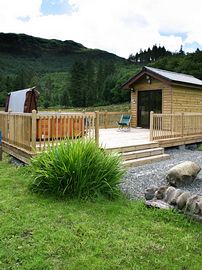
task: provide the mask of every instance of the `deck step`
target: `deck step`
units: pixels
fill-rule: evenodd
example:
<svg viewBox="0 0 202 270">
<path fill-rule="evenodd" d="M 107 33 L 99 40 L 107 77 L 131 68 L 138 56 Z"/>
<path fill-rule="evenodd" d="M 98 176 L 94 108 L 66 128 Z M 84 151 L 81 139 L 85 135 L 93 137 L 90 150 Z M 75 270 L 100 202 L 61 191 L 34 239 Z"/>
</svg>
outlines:
<svg viewBox="0 0 202 270">
<path fill-rule="evenodd" d="M 129 160 L 127 160 L 123 162 L 124 166 L 128 167 L 132 167 L 139 166 L 155 162 L 166 160 L 170 158 L 171 157 L 167 154 L 162 154 L 160 155 L 152 156 L 140 158 Z"/>
<path fill-rule="evenodd" d="M 156 142 L 150 142 L 146 143 L 137 145 L 126 146 L 114 148 L 107 148 L 106 150 L 109 152 L 117 152 L 122 153 L 136 151 L 147 149 L 154 148 L 158 148 L 159 146 L 160 145 Z"/>
<path fill-rule="evenodd" d="M 124 160 L 131 160 L 141 158 L 153 156 L 160 155 L 164 154 L 164 148 L 163 148 L 157 147 L 159 148 L 153 148 L 141 150 L 134 151 L 121 153 Z"/>
</svg>

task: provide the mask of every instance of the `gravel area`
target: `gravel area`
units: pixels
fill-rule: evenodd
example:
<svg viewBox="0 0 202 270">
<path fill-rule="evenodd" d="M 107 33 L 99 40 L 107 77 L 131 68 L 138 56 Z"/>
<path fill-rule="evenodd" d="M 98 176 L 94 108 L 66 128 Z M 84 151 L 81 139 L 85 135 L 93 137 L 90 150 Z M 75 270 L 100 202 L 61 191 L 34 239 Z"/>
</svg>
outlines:
<svg viewBox="0 0 202 270">
<path fill-rule="evenodd" d="M 168 160 L 158 162 L 128 169 L 123 182 L 121 185 L 121 188 L 126 195 L 131 199 L 135 199 L 144 198 L 144 191 L 149 187 L 153 185 L 159 187 L 163 185 L 167 185 L 166 178 L 165 180 L 166 173 L 169 169 L 178 164 L 185 161 L 192 161 L 197 163 L 202 168 L 202 151 L 183 149 L 171 149 L 164 152 L 170 155 L 170 159 Z M 202 195 L 202 169 L 192 184 L 181 188 L 181 189 L 189 191 L 194 194 Z"/>
</svg>

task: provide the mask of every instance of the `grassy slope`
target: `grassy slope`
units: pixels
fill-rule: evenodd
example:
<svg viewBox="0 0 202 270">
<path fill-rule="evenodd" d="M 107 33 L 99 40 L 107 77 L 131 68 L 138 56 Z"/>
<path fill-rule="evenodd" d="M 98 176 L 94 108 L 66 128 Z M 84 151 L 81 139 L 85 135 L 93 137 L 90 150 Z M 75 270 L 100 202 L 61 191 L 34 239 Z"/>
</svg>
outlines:
<svg viewBox="0 0 202 270">
<path fill-rule="evenodd" d="M 42 108 L 39 107 L 39 111 L 56 111 L 61 110 L 62 112 L 65 111 L 70 112 L 68 111 L 75 112 L 80 112 L 84 111 L 91 112 L 100 111 L 117 112 L 126 112 L 130 110 L 130 103 L 126 103 L 128 102 L 120 104 L 116 104 L 101 106 L 83 107 L 73 107 L 67 108 L 55 107 L 46 109 Z"/>
<path fill-rule="evenodd" d="M 27 188 L 30 178 L 26 168 L 15 168 L 4 159 L 0 164 L 0 269 L 97 269 L 110 269 L 175 270 L 201 270 L 202 240 L 201 225 L 187 220 L 183 215 L 178 214 L 167 211 L 154 210 L 145 208 L 142 202 L 133 202 L 122 200 L 113 202 L 107 201 L 90 202 L 64 201 L 30 194 Z"/>
</svg>

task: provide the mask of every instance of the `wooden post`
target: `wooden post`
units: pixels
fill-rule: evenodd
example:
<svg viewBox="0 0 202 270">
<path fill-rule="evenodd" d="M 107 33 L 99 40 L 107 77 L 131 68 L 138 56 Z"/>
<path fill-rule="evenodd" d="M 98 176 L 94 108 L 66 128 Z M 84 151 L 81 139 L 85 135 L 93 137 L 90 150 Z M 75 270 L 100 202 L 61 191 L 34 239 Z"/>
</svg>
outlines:
<svg viewBox="0 0 202 270">
<path fill-rule="evenodd" d="M 0 161 L 2 161 L 2 131 L 0 129 Z"/>
<path fill-rule="evenodd" d="M 153 121 L 154 113 L 152 110 L 150 113 L 150 141 L 153 141 Z"/>
<path fill-rule="evenodd" d="M 32 117 L 31 115 L 32 119 L 32 131 L 31 135 L 32 133 L 31 137 L 32 135 L 31 141 L 31 145 L 34 150 L 36 150 L 36 127 L 37 123 L 36 110 L 32 110 Z"/>
<path fill-rule="evenodd" d="M 104 126 L 105 130 L 107 128 L 108 118 L 107 120 L 108 116 L 108 112 L 106 111 L 105 110 L 104 117 Z"/>
<path fill-rule="evenodd" d="M 12 111 L 10 108 L 8 111 L 8 115 L 7 130 L 7 142 L 10 143 L 10 136 L 11 138 L 10 129 L 10 123 L 11 119 L 10 115 Z"/>
<path fill-rule="evenodd" d="M 95 111 L 95 141 L 97 146 L 99 147 L 99 111 Z"/>
<path fill-rule="evenodd" d="M 82 133 L 82 137 L 84 137 L 85 131 L 85 124 L 86 118 L 85 120 L 86 115 L 85 117 L 85 112 L 83 109 L 82 114 L 82 128 L 81 133 L 82 131 L 81 135 Z"/>
</svg>

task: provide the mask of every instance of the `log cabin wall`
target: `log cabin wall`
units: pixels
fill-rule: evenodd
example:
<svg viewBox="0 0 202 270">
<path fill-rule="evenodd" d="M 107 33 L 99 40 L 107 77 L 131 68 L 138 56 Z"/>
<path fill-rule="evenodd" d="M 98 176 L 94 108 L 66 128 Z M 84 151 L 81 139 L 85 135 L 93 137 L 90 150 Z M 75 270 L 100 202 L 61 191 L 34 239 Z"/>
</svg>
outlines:
<svg viewBox="0 0 202 270">
<path fill-rule="evenodd" d="M 173 106 L 173 111 L 174 113 L 181 112 L 191 112 L 202 113 L 202 89 L 191 88 L 189 87 L 183 86 L 179 86 L 173 85 L 173 96 L 172 100 Z"/>
<path fill-rule="evenodd" d="M 148 83 L 146 79 L 146 75 L 144 75 L 139 81 L 135 83 L 132 87 L 134 90 L 134 92 L 131 91 L 131 113 L 132 117 L 131 124 L 132 127 L 137 127 L 138 117 L 138 93 L 139 91 L 156 90 L 162 90 L 162 113 L 172 113 L 172 87 L 168 84 L 153 78 L 151 78 L 151 83 Z"/>
</svg>

